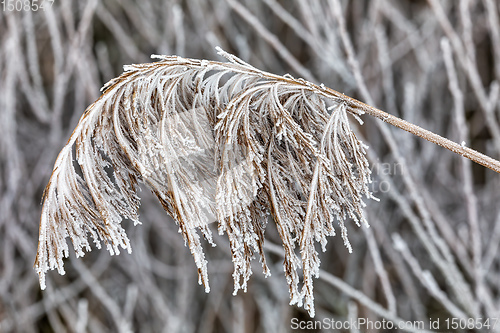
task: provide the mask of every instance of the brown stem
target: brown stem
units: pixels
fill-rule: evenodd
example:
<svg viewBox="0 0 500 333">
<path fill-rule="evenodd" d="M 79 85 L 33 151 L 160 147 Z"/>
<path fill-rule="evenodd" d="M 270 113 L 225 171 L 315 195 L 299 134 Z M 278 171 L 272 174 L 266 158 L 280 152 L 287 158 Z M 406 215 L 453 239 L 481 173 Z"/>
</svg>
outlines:
<svg viewBox="0 0 500 333">
<path fill-rule="evenodd" d="M 322 85 L 318 86 L 307 81 L 307 86 L 314 87 L 315 90 L 323 92 L 325 95 L 330 96 L 335 100 L 344 102 L 351 108 L 360 110 L 383 121 L 445 148 L 451 151 L 469 159 L 474 162 L 486 167 L 500 174 L 500 161 L 494 159 L 475 150 L 459 144 L 441 136 L 395 116 L 389 114 L 383 111 L 341 93 L 335 90 Z M 253 72 L 258 75 L 279 81 L 283 81 L 292 84 L 297 84 L 302 85 L 305 83 L 292 78 L 289 78 L 258 70 L 246 64 L 245 72 Z M 216 62 L 211 63 L 224 66 L 229 67 L 236 71 L 240 71 L 240 65 Z"/>
<path fill-rule="evenodd" d="M 459 144 L 432 132 L 387 113 L 381 110 L 354 99 L 329 88 L 324 88 L 338 99 L 343 100 L 347 103 L 347 105 L 355 109 L 358 109 L 383 121 L 413 134 L 447 149 L 469 159 L 494 171 L 500 174 L 500 161 L 494 159 L 475 150 Z"/>
</svg>

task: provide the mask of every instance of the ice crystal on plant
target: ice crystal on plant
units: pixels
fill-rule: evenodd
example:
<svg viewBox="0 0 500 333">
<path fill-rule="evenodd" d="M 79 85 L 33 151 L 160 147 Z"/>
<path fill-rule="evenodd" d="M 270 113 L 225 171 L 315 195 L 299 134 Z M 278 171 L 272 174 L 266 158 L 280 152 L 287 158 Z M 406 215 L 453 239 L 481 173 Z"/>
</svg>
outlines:
<svg viewBox="0 0 500 333">
<path fill-rule="evenodd" d="M 328 236 L 334 236 L 337 222 L 344 244 L 351 250 L 344 221 L 348 219 L 364 223 L 362 197 L 371 197 L 367 185 L 370 181 L 370 170 L 365 155 L 365 147 L 356 137 L 350 127 L 347 114 L 360 115 L 360 111 L 348 108 L 343 101 L 328 93 L 328 89 L 288 75 L 280 76 L 260 71 L 237 58 L 219 49 L 219 53 L 229 59 L 227 63 L 155 55 L 160 61 L 154 63 L 125 66 L 125 73 L 107 84 L 101 97 L 87 109 L 70 139 L 57 158 L 53 173 L 45 191 L 40 227 L 39 244 L 35 268 L 40 277 L 41 288 L 45 288 L 45 272 L 56 268 L 64 275 L 63 258 L 68 256 L 67 236 L 71 239 L 78 257 L 91 249 L 87 236 L 91 236 L 97 247 L 103 242 L 111 254 L 119 254 L 120 247 L 131 252 L 131 244 L 120 222 L 125 218 L 139 224 L 137 186 L 139 181 L 146 184 L 177 223 L 198 269 L 200 283 L 209 291 L 207 264 L 199 233 L 212 243 L 210 222 L 217 221 L 219 234 L 226 233 L 229 239 L 234 270 L 234 292 L 247 289 L 247 283 L 252 273 L 251 262 L 255 252 L 259 254 L 265 275 L 269 274 L 263 248 L 264 236 L 268 215 L 272 216 L 283 244 L 285 277 L 290 289 L 291 304 L 303 305 L 314 316 L 313 277 L 318 277 L 320 262 L 315 244 L 319 243 L 324 252 Z M 73 145 L 82 176 L 77 172 L 73 163 Z M 303 270 L 303 283 L 299 291 L 299 269 Z"/>
</svg>

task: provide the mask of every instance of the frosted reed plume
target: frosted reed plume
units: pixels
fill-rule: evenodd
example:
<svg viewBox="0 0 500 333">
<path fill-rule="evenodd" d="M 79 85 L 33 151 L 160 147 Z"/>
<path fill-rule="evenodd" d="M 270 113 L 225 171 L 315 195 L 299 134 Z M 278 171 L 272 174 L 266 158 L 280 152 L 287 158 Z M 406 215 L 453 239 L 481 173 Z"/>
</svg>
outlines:
<svg viewBox="0 0 500 333">
<path fill-rule="evenodd" d="M 78 257 L 91 249 L 87 235 L 99 249 L 102 241 L 112 255 L 120 253 L 120 247 L 131 253 L 131 244 L 121 224 L 123 218 L 139 224 L 137 186 L 138 181 L 144 182 L 157 197 L 165 209 L 175 220 L 193 256 L 198 269 L 199 281 L 209 291 L 207 264 L 198 230 L 212 246 L 212 234 L 208 224 L 217 219 L 219 234 L 228 233 L 234 267 L 234 292 L 247 289 L 247 283 L 252 273 L 251 260 L 254 254 L 258 252 L 265 276 L 270 274 L 263 250 L 264 235 L 268 214 L 272 215 L 282 241 L 285 255 L 284 268 L 290 290 L 291 304 L 303 305 L 314 316 L 312 278 L 318 276 L 320 262 L 315 246 L 316 241 L 326 251 L 327 237 L 335 235 L 334 223 L 338 223 L 344 243 L 351 252 L 344 220 L 349 219 L 368 225 L 362 213 L 363 197 L 369 198 L 370 169 L 365 154 L 365 145 L 358 140 L 349 125 L 348 112 L 356 118 L 363 112 L 347 108 L 345 102 L 335 98 L 324 88 L 290 76 L 282 77 L 263 72 L 219 49 L 219 53 L 229 59 L 228 63 L 160 56 L 159 62 L 127 66 L 125 73 L 107 84 L 101 97 L 87 109 L 68 142 L 59 155 L 44 196 L 37 258 L 35 266 L 44 290 L 46 270 L 57 268 L 64 275 L 63 258 L 69 255 L 66 237 L 70 237 Z M 299 268 L 303 270 L 303 287 L 299 288 Z M 78 165 L 74 166 L 73 147 Z"/>
</svg>

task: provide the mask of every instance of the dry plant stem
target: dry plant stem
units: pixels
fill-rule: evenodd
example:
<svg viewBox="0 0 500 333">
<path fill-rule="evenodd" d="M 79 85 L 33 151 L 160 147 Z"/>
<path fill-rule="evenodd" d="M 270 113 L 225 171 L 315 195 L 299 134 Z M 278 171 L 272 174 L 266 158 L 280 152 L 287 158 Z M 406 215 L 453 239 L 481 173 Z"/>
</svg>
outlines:
<svg viewBox="0 0 500 333">
<path fill-rule="evenodd" d="M 394 234 L 393 237 L 394 248 L 399 251 L 400 251 L 403 257 L 413 271 L 415 275 L 434 298 L 438 299 L 440 302 L 447 310 L 451 314 L 456 318 L 460 318 L 464 319 L 468 318 L 467 314 L 463 312 L 460 308 L 455 305 L 439 287 L 431 272 L 422 269 L 417 260 L 411 253 L 405 241 L 398 234 Z"/>
<path fill-rule="evenodd" d="M 373 107 L 328 87 L 315 85 L 311 83 L 306 84 L 312 86 L 317 90 L 321 91 L 327 96 L 339 102 L 344 102 L 348 108 L 358 110 L 375 117 L 387 123 L 411 133 L 428 141 L 436 144 L 473 161 L 500 174 L 500 161 L 494 159 L 475 150 L 459 144 L 430 131 Z M 256 70 L 258 74 L 262 75 L 268 78 L 293 84 L 298 84 L 295 80 L 265 72 Z M 222 65 L 228 66 L 230 64 L 220 63 Z M 235 67 L 234 71 L 238 71 Z"/>
<path fill-rule="evenodd" d="M 404 130 L 443 147 L 486 167 L 496 172 L 500 173 L 500 162 L 474 150 L 456 143 L 439 135 L 424 129 L 418 126 L 391 115 L 383 111 L 373 107 L 326 87 L 325 89 L 339 100 L 344 101 L 352 108 L 361 110 L 368 114 L 380 119 L 385 122 Z M 246 19 L 255 18 L 243 7 L 231 0 L 228 0 L 229 4 L 241 14 L 242 10 L 247 15 L 241 15 Z M 300 71 L 309 80 L 311 80 L 308 72 Z M 283 57 L 288 60 L 288 57 Z M 301 68 L 296 66 L 294 68 Z M 267 36 L 268 34 L 263 34 Z"/>
<path fill-rule="evenodd" d="M 309 81 L 313 81 L 313 76 L 308 69 L 305 68 L 288 50 L 280 41 L 277 37 L 273 34 L 249 11 L 242 5 L 238 2 L 233 0 L 226 0 L 233 10 L 234 10 L 249 24 L 255 29 L 266 42 L 270 44 L 291 67 L 298 73 Z"/>
<path fill-rule="evenodd" d="M 474 277 L 476 285 L 476 294 L 480 294 L 480 290 L 484 288 L 483 279 L 484 274 L 481 268 L 481 255 L 482 249 L 480 228 L 478 218 L 477 201 L 473 189 L 473 181 L 472 168 L 470 161 L 462 160 L 461 167 L 463 187 L 467 209 L 467 216 L 470 227 L 472 256 L 474 265 Z M 468 134 L 468 130 L 466 125 L 465 114 L 464 100 L 462 91 L 459 86 L 458 78 L 453 61 L 450 45 L 447 39 L 443 39 L 441 43 L 444 55 L 445 63 L 449 79 L 449 88 L 454 100 L 454 111 L 455 115 L 454 119 L 458 130 L 459 137 L 459 141 L 467 140 Z"/>
<path fill-rule="evenodd" d="M 426 316 L 424 306 L 421 299 L 421 295 L 420 295 L 412 282 L 412 278 L 409 270 L 405 267 L 402 256 L 400 254 L 392 245 L 390 240 L 390 236 L 384 228 L 384 224 L 380 221 L 387 220 L 387 217 L 381 219 L 377 216 L 371 219 L 371 226 L 374 230 L 379 244 L 382 244 L 384 252 L 395 271 L 395 273 L 399 276 L 402 283 L 402 287 L 405 291 L 411 306 L 416 314 L 416 319 L 421 320 L 425 320 Z"/>
<path fill-rule="evenodd" d="M 467 43 L 463 43 L 458 34 L 445 14 L 441 3 L 435 0 L 428 0 L 443 30 L 449 39 L 452 47 L 459 62 L 467 76 L 468 80 L 471 84 L 472 90 L 476 96 L 486 119 L 486 125 L 494 139 L 496 151 L 500 151 L 500 127 L 494 115 L 494 112 L 498 98 L 499 90 L 498 82 L 493 81 L 489 93 L 487 93 L 482 83 L 480 75 L 473 60 L 470 56 L 471 50 L 474 47 Z"/>
<path fill-rule="evenodd" d="M 415 135 L 445 148 L 451 151 L 469 159 L 498 173 L 500 173 L 500 162 L 475 150 L 452 141 L 432 132 L 399 118 L 359 101 L 339 93 L 339 92 L 326 88 L 333 95 L 339 96 L 338 98 L 342 99 L 352 108 L 360 110 L 385 122 Z"/>
<path fill-rule="evenodd" d="M 375 117 L 385 122 L 438 145 L 469 159 L 500 174 L 500 161 L 494 159 L 475 150 L 459 144 L 430 131 L 397 117 L 350 97 L 330 88 L 322 86 L 316 86 L 316 89 L 321 90 L 328 96 L 333 96 L 335 100 L 346 103 L 348 108 L 358 110 Z M 271 74 L 265 73 L 274 79 L 284 80 L 289 81 L 285 78 Z M 292 83 L 292 80 L 287 83 Z"/>
<path fill-rule="evenodd" d="M 475 303 L 471 293 L 449 253 L 448 248 L 436 231 L 435 225 L 432 222 L 431 216 L 423 203 L 423 198 L 419 193 L 418 186 L 414 178 L 409 174 L 404 174 L 403 180 L 409 191 L 410 195 L 416 206 L 422 218 L 423 225 L 419 222 L 420 220 L 415 217 L 410 220 L 415 231 L 427 249 L 433 260 L 442 271 L 443 275 L 447 277 L 450 285 L 454 291 L 455 295 L 461 302 L 464 307 L 469 308 L 470 313 L 477 313 L 476 309 L 469 306 Z M 332 12 L 338 23 L 340 36 L 347 54 L 349 63 L 354 74 L 361 95 L 369 104 L 374 105 L 375 101 L 368 90 L 353 44 L 347 30 L 346 21 L 339 1 L 331 0 Z M 377 126 L 394 155 L 396 160 L 403 165 L 407 165 L 406 160 L 400 151 L 401 144 L 396 141 L 392 134 L 383 122 L 378 122 Z M 394 200 L 403 204 L 407 204 L 397 196 Z M 407 207 L 406 211 L 409 216 L 413 216 L 412 210 Z M 427 241 L 428 236 L 432 237 L 432 242 Z M 428 230 L 423 230 L 424 225 Z M 390 192 L 393 196 L 394 190 Z M 387 117 L 384 115 L 383 120 Z"/>
<path fill-rule="evenodd" d="M 387 306 L 390 313 L 395 314 L 397 313 L 397 302 L 392 289 L 390 282 L 389 276 L 383 265 L 383 260 L 381 254 L 377 245 L 377 241 L 371 228 L 362 228 L 366 238 L 370 254 L 372 258 L 374 265 L 375 270 L 382 286 L 386 300 L 388 305 Z"/>
</svg>

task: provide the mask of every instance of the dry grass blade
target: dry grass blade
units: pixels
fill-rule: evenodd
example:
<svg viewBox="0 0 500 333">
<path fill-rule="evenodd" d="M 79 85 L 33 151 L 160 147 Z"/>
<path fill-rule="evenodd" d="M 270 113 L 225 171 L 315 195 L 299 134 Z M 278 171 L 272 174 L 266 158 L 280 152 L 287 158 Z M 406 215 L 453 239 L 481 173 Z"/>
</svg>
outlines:
<svg viewBox="0 0 500 333">
<path fill-rule="evenodd" d="M 218 221 L 218 232 L 228 234 L 234 266 L 234 291 L 247 288 L 247 282 L 252 272 L 250 263 L 254 253 L 259 253 L 265 275 L 269 274 L 263 251 L 264 234 L 269 214 L 273 217 L 284 247 L 284 269 L 290 290 L 291 304 L 303 305 L 314 316 L 312 277 L 318 276 L 320 263 L 315 245 L 317 241 L 325 251 L 328 236 L 335 235 L 334 223 L 338 223 L 344 243 L 351 250 L 344 221 L 348 219 L 367 224 L 363 214 L 363 198 L 369 198 L 370 169 L 365 154 L 365 145 L 357 139 L 349 125 L 348 112 L 355 117 L 367 112 L 418 135 L 422 133 L 438 142 L 440 137 L 324 87 L 300 79 L 263 72 L 220 50 L 228 63 L 161 56 L 159 62 L 128 66 L 124 74 L 106 84 L 102 96 L 87 109 L 66 145 L 60 153 L 45 192 L 40 226 L 38 251 L 35 266 L 43 290 L 46 271 L 57 268 L 64 275 L 63 258 L 68 256 L 67 236 L 71 238 L 77 257 L 91 250 L 88 233 L 97 247 L 103 242 L 112 254 L 118 254 L 121 248 L 131 251 L 130 242 L 121 224 L 124 218 L 139 224 L 137 186 L 139 181 L 147 185 L 176 222 L 195 260 L 201 284 L 209 291 L 206 261 L 199 232 L 213 244 L 209 222 Z M 299 289 L 299 268 L 303 270 L 303 284 Z"/>
</svg>

